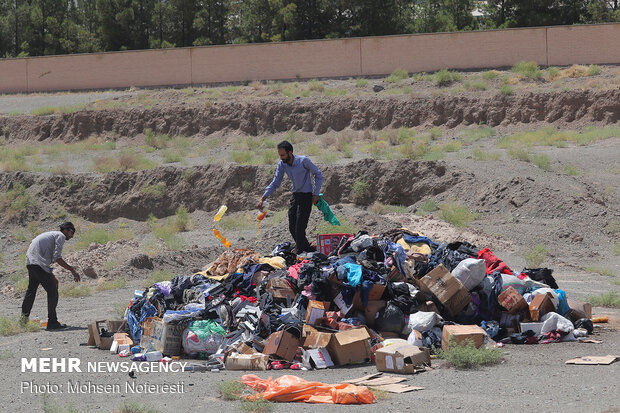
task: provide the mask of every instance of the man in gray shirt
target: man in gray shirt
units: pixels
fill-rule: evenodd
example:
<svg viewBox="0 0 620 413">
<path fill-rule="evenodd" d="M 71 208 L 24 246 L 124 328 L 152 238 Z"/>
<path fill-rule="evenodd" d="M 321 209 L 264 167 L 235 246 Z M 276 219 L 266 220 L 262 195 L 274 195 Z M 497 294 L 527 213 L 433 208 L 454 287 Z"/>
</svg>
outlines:
<svg viewBox="0 0 620 413">
<path fill-rule="evenodd" d="M 75 235 L 75 226 L 70 222 L 65 222 L 60 227 L 60 231 L 51 231 L 40 234 L 32 240 L 26 254 L 26 266 L 28 270 L 29 282 L 25 297 L 22 306 L 22 322 L 27 322 L 31 312 L 39 285 L 42 285 L 47 293 L 48 307 L 48 319 L 47 330 L 58 330 L 67 326 L 58 322 L 56 311 L 58 300 L 58 280 L 54 275 L 50 267 L 51 262 L 55 262 L 72 273 L 75 281 L 80 281 L 80 277 L 74 268 L 65 262 L 61 255 L 65 240 L 69 240 Z"/>
</svg>

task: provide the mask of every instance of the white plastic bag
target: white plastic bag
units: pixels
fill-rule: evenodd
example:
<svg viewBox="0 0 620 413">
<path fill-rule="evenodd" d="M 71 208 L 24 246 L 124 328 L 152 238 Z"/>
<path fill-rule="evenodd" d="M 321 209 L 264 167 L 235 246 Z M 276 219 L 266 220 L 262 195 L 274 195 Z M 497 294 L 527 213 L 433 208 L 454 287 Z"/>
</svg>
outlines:
<svg viewBox="0 0 620 413">
<path fill-rule="evenodd" d="M 470 291 L 471 291 L 475 288 L 482 282 L 486 275 L 486 265 L 484 260 L 482 259 L 467 258 L 462 261 L 456 266 L 452 272 L 452 275 L 456 278 Z"/>
<path fill-rule="evenodd" d="M 416 312 L 416 313 L 409 315 L 409 321 L 402 330 L 402 334 L 405 335 L 411 334 L 412 330 L 416 330 L 421 333 L 427 331 L 431 329 L 438 324 L 443 321 L 441 316 L 434 312 Z"/>
</svg>

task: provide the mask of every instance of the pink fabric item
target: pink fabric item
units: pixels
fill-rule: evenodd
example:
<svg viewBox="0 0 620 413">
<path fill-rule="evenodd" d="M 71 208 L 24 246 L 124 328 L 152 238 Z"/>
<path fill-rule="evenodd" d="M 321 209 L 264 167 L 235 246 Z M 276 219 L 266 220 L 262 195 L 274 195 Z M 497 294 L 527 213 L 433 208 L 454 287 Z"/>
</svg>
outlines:
<svg viewBox="0 0 620 413">
<path fill-rule="evenodd" d="M 488 248 L 484 248 L 478 252 L 478 259 L 484 259 L 486 264 L 486 273 L 490 274 L 496 271 L 500 271 L 501 273 L 506 274 L 512 275 L 513 273 L 511 269 L 502 261 L 491 252 Z"/>
<path fill-rule="evenodd" d="M 298 276 L 299 270 L 304 263 L 306 263 L 310 262 L 309 260 L 305 260 L 297 264 L 295 264 L 289 267 L 288 271 L 290 276 L 295 279 L 298 279 Z"/>
</svg>

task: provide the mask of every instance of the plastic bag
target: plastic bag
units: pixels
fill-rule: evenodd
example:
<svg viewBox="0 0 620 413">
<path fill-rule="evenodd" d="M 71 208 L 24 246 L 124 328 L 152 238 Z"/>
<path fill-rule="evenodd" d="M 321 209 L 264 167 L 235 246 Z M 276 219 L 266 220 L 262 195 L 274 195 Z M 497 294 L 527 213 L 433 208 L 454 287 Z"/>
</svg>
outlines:
<svg viewBox="0 0 620 413">
<path fill-rule="evenodd" d="M 401 333 L 404 335 L 410 334 L 412 330 L 416 330 L 420 332 L 420 333 L 425 332 L 431 329 L 443 321 L 442 317 L 438 314 L 434 312 L 417 312 L 410 315 L 409 320 L 407 324 L 403 329 Z"/>
<path fill-rule="evenodd" d="M 185 353 L 192 355 L 199 353 L 203 353 L 212 354 L 216 352 L 222 341 L 226 333 L 223 327 L 213 320 L 198 320 L 193 322 L 183 331 L 183 339 L 182 343 Z"/>
<path fill-rule="evenodd" d="M 541 334 L 556 330 L 562 332 L 566 334 L 562 341 L 574 341 L 575 339 L 573 333 L 574 328 L 573 324 L 569 320 L 554 312 L 546 314 L 540 319 L 543 323 L 541 330 Z"/>
<path fill-rule="evenodd" d="M 593 330 L 593 324 L 591 320 L 587 318 L 581 318 L 583 319 L 578 319 L 574 324 L 575 328 L 582 328 L 586 330 L 588 334 L 592 334 Z"/>
<path fill-rule="evenodd" d="M 375 322 L 375 324 L 381 332 L 382 331 L 400 333 L 403 329 L 405 325 L 405 318 L 404 314 L 400 308 L 390 301 L 383 312 L 380 316 Z"/>
<path fill-rule="evenodd" d="M 452 272 L 452 275 L 456 278 L 470 291 L 471 291 L 475 288 L 482 282 L 486 275 L 486 265 L 484 260 L 482 259 L 467 258 L 459 263 Z"/>
<path fill-rule="evenodd" d="M 299 402 L 333 404 L 371 404 L 377 400 L 368 388 L 345 383 L 335 384 L 327 384 L 319 382 L 311 382 L 295 376 L 289 375 L 285 375 L 275 379 L 262 379 L 255 375 L 250 374 L 241 377 L 241 382 L 258 392 L 257 394 L 245 397 L 251 400 L 263 399 L 276 402 Z"/>
</svg>

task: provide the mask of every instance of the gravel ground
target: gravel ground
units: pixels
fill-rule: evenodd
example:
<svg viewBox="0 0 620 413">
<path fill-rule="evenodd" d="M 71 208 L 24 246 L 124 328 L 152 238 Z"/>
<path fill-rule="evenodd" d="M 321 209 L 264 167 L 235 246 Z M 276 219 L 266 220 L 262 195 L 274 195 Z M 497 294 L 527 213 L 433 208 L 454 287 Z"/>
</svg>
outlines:
<svg viewBox="0 0 620 413">
<path fill-rule="evenodd" d="M 101 99 L 112 99 L 118 97 L 131 97 L 133 93 L 122 91 L 116 92 L 79 93 L 55 94 L 29 95 L 0 95 L 0 114 L 13 112 L 28 113 L 35 109 L 43 107 L 48 107 L 71 106 L 81 104 L 89 104 Z"/>
</svg>

